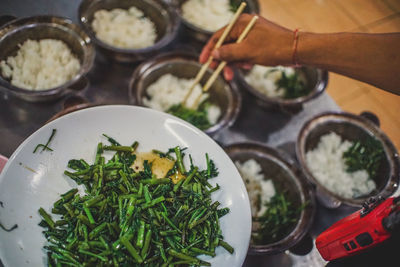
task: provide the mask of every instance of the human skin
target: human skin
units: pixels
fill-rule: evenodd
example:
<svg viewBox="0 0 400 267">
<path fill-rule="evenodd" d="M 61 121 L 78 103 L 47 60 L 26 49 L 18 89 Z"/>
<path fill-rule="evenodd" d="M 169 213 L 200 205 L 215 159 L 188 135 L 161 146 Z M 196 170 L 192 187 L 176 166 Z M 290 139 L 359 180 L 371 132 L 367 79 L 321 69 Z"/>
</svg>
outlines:
<svg viewBox="0 0 400 267">
<path fill-rule="evenodd" d="M 213 56 L 215 60 L 211 66 L 215 67 L 218 61 L 226 61 L 231 65 L 248 68 L 255 64 L 270 66 L 282 65 L 287 66 L 297 64 L 317 67 L 353 78 L 373 85 L 389 92 L 400 95 L 400 33 L 369 34 L 365 33 L 315 33 L 299 31 L 298 36 L 297 47 L 295 48 L 293 31 L 278 25 L 264 18 L 260 17 L 243 41 L 238 44 L 234 43 L 253 16 L 248 14 L 243 14 L 239 18 L 225 40 L 224 44 L 214 51 L 214 46 L 223 32 L 224 28 L 216 32 L 204 47 L 199 59 L 201 63 L 206 62 L 209 56 Z M 224 69 L 224 77 L 229 80 L 233 78 L 233 70 L 228 67 Z M 296 49 L 295 58 L 293 54 Z"/>
</svg>

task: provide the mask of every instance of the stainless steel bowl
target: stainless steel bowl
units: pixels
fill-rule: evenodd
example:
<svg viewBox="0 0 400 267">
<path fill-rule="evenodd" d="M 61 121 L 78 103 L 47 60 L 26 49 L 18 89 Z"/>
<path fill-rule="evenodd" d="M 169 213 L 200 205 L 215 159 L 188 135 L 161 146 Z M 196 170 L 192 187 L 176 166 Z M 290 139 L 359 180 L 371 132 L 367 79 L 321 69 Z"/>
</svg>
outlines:
<svg viewBox="0 0 400 267">
<path fill-rule="evenodd" d="M 181 19 L 184 27 L 183 29 L 185 35 L 190 37 L 193 40 L 199 41 L 199 42 L 203 43 L 207 42 L 210 37 L 212 36 L 213 32 L 202 29 L 192 24 L 183 18 L 182 13 L 181 5 L 188 0 L 169 0 L 175 8 Z M 244 13 L 257 14 L 260 12 L 259 4 L 257 0 L 232 0 L 230 1 L 236 5 L 239 5 L 243 1 L 247 3 Z"/>
<path fill-rule="evenodd" d="M 132 76 L 129 86 L 129 93 L 130 103 L 136 105 L 144 106 L 143 102 L 143 98 L 146 94 L 147 87 L 155 82 L 158 78 L 165 74 L 169 73 L 180 78 L 193 79 L 202 66 L 197 61 L 197 55 L 178 52 L 174 53 L 166 53 L 143 63 L 137 67 Z M 205 130 L 206 134 L 213 135 L 224 128 L 231 126 L 234 122 L 241 108 L 241 95 L 235 83 L 225 81 L 222 77 L 218 77 L 208 92 L 210 95 L 210 101 L 220 107 L 221 111 L 221 116 L 216 124 Z M 200 83 L 204 84 L 212 74 L 211 69 L 207 71 Z"/>
<path fill-rule="evenodd" d="M 370 120 L 363 117 L 348 113 L 324 113 L 313 118 L 306 122 L 299 133 L 296 145 L 296 155 L 301 166 L 306 176 L 317 188 L 317 196 L 320 202 L 326 207 L 333 208 L 340 206 L 342 203 L 351 206 L 360 207 L 368 198 L 379 195 L 385 197 L 392 195 L 397 190 L 400 177 L 400 163 L 399 156 L 394 146 L 387 136 Z M 380 165 L 378 172 L 378 177 L 373 178 L 378 188 L 366 196 L 355 198 L 344 198 L 326 189 L 313 175 L 307 165 L 305 156 L 308 151 L 314 149 L 319 142 L 320 137 L 331 132 L 335 132 L 345 140 L 354 141 L 362 140 L 368 137 L 373 137 L 380 141 L 384 148 L 385 156 Z"/>
<path fill-rule="evenodd" d="M 9 81 L 0 75 L 0 86 L 6 93 L 10 93 L 27 101 L 34 102 L 50 101 L 61 97 L 66 94 L 86 87 L 88 82 L 85 76 L 92 67 L 95 55 L 95 51 L 92 45 L 90 38 L 82 31 L 78 25 L 74 24 L 69 20 L 65 18 L 50 16 L 35 16 L 13 20 L 7 23 L 0 28 L 0 61 L 7 59 L 8 56 L 13 56 L 17 53 L 20 44 L 29 39 L 34 40 L 38 40 L 46 38 L 57 39 L 66 43 L 71 50 L 78 58 L 81 64 L 81 68 L 74 78 L 64 84 L 57 87 L 46 90 L 34 91 L 13 86 Z"/>
<path fill-rule="evenodd" d="M 132 62 L 144 60 L 151 57 L 164 50 L 175 40 L 180 23 L 180 21 L 174 10 L 162 0 L 83 0 L 79 7 L 78 16 L 81 24 L 88 35 L 90 36 L 101 52 L 110 58 L 120 62 Z M 143 11 L 146 17 L 149 17 L 156 27 L 157 33 L 156 43 L 152 46 L 140 49 L 126 49 L 114 47 L 104 42 L 97 38 L 95 33 L 92 28 L 91 24 L 93 20 L 95 12 L 101 9 L 111 10 L 117 8 L 127 9 L 134 6 Z"/>
<path fill-rule="evenodd" d="M 274 98 L 268 97 L 256 89 L 246 82 L 245 75 L 249 72 L 242 70 L 238 69 L 235 71 L 236 75 L 235 76 L 238 82 L 249 92 L 257 99 L 257 102 L 261 107 L 269 109 L 278 109 L 290 113 L 296 113 L 302 109 L 303 104 L 321 95 L 324 91 L 327 85 L 328 81 L 328 73 L 327 71 L 311 67 L 304 66 L 295 70 L 303 74 L 306 80 L 306 85 L 310 90 L 309 94 L 304 96 L 292 99 Z"/>
<path fill-rule="evenodd" d="M 293 224 L 293 229 L 282 239 L 276 242 L 262 245 L 256 245 L 251 242 L 248 253 L 253 255 L 258 254 L 276 254 L 292 248 L 303 239 L 310 229 L 314 219 L 315 211 L 315 204 L 314 193 L 311 185 L 296 166 L 293 160 L 283 152 L 257 143 L 240 143 L 227 146 L 225 150 L 232 160 L 242 162 L 251 159 L 255 159 L 261 166 L 265 177 L 272 180 L 277 191 L 282 191 L 287 190 L 289 199 L 297 208 L 307 202 L 307 206 L 302 210 L 297 222 L 294 226 Z M 253 232 L 256 227 L 253 222 Z"/>
</svg>

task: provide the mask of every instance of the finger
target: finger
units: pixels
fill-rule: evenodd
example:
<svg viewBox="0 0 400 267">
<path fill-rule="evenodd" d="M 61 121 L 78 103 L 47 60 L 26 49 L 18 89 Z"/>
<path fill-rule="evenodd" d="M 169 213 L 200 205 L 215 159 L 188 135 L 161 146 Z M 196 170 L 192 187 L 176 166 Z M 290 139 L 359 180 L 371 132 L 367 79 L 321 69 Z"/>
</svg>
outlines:
<svg viewBox="0 0 400 267">
<path fill-rule="evenodd" d="M 211 53 L 223 32 L 225 28 L 225 27 L 221 29 L 214 33 L 207 43 L 203 48 L 201 53 L 199 57 L 199 62 L 203 64 L 204 63 L 207 61 Z"/>
<path fill-rule="evenodd" d="M 208 58 L 213 50 L 214 50 L 215 46 L 222 35 L 226 28 L 226 26 L 225 26 L 214 33 L 207 43 L 203 48 L 199 58 L 200 63 L 205 63 Z M 237 22 L 225 38 L 224 43 L 228 43 L 233 41 L 237 39 L 243 29 L 243 25 L 247 25 L 248 21 L 252 18 L 252 15 L 246 14 L 242 14 L 239 18 Z"/>
<path fill-rule="evenodd" d="M 227 44 L 222 46 L 218 49 L 213 51 L 212 54 L 213 57 L 218 60 L 230 62 L 241 61 L 247 61 L 250 59 L 249 55 L 249 51 L 247 51 L 243 45 L 243 43 L 238 44 L 234 43 L 232 44 Z"/>
<path fill-rule="evenodd" d="M 209 50 L 205 50 L 203 47 L 203 51 L 202 49 L 200 56 L 199 54 L 199 62 L 202 64 L 204 64 L 207 60 L 210 54 L 210 51 Z"/>
<path fill-rule="evenodd" d="M 213 50 L 207 49 L 209 48 L 204 47 L 199 57 L 199 62 L 202 64 L 206 63 L 208 59 L 209 58 L 212 51 Z"/>
<path fill-rule="evenodd" d="M 208 47 L 211 47 L 207 44 L 208 45 L 204 46 L 200 54 L 199 58 L 199 62 L 202 64 L 204 64 L 208 59 L 212 51 L 213 50 Z"/>
<path fill-rule="evenodd" d="M 248 18 L 245 16 L 244 18 L 240 17 L 238 20 L 237 24 L 234 25 L 226 36 L 223 42 L 224 43 L 235 41 L 238 37 L 242 29 L 241 23 L 242 25 L 244 20 L 245 22 Z M 213 50 L 215 46 L 219 40 L 222 36 L 227 26 L 224 27 L 215 32 L 208 42 L 205 47 L 210 50 Z"/>
<path fill-rule="evenodd" d="M 231 81 L 234 77 L 234 73 L 232 68 L 228 66 L 226 67 L 225 67 L 223 71 L 224 77 L 227 81 Z"/>
<path fill-rule="evenodd" d="M 212 69 L 214 69 L 218 66 L 220 62 L 216 61 L 212 61 L 212 62 L 209 67 Z"/>
</svg>

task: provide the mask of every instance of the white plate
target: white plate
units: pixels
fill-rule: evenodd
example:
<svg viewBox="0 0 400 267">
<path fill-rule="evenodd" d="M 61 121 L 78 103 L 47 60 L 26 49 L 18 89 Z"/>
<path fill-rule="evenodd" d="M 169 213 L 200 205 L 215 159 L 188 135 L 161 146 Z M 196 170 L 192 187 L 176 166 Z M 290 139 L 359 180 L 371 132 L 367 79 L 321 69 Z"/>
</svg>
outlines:
<svg viewBox="0 0 400 267">
<path fill-rule="evenodd" d="M 195 164 L 202 168 L 206 168 L 205 159 L 206 151 L 215 162 L 219 170 L 219 177 L 209 180 L 213 184 L 218 183 L 222 189 L 213 194 L 213 199 L 221 202 L 221 207 L 230 207 L 230 212 L 221 219 L 222 232 L 226 241 L 236 249 L 232 256 L 222 248 L 217 248 L 217 254 L 216 258 L 203 257 L 217 267 L 228 266 L 241 266 L 246 256 L 250 238 L 251 226 L 250 206 L 246 189 L 238 172 L 232 162 L 222 149 L 209 137 L 201 131 L 187 123 L 170 115 L 145 108 L 130 106 L 99 106 L 75 112 L 64 116 L 42 127 L 23 142 L 13 154 L 0 175 L 0 199 L 4 204 L 4 208 L 0 208 L 0 221 L 7 227 L 17 223 L 19 228 L 11 232 L 6 232 L 0 229 L 0 256 L 5 266 L 45 266 L 47 261 L 45 252 L 42 248 L 46 241 L 42 233 L 42 228 L 38 226 L 40 219 L 38 212 L 39 206 L 49 211 L 52 204 L 59 198 L 60 194 L 76 186 L 75 182 L 63 175 L 69 159 L 82 158 L 91 163 L 94 159 L 97 143 L 101 141 L 107 143 L 102 134 L 107 134 L 113 137 L 122 144 L 130 144 L 135 140 L 139 142 L 139 151 L 149 151 L 153 149 L 166 150 L 177 145 L 188 148 L 186 153 L 191 154 Z M 58 130 L 50 145 L 54 152 L 32 153 L 36 145 L 47 141 L 53 128 Z"/>
</svg>

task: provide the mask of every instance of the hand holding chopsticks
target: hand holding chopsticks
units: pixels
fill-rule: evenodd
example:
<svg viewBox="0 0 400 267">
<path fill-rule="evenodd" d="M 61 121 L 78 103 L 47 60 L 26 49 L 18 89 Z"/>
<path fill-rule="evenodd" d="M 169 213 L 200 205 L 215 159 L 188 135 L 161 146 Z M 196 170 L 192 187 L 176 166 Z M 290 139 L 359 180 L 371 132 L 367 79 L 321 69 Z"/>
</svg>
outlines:
<svg viewBox="0 0 400 267">
<path fill-rule="evenodd" d="M 223 43 L 225 39 L 231 30 L 233 26 L 243 11 L 247 4 L 244 2 L 242 2 L 232 18 L 228 25 L 225 29 L 223 33 L 217 42 L 214 48 L 215 49 L 219 48 Z M 213 56 L 210 56 L 205 64 L 204 63 L 202 67 L 200 70 L 197 74 L 193 83 L 189 89 L 182 103 L 184 105 L 186 105 L 186 103 L 194 88 L 200 81 L 213 60 Z"/>
<path fill-rule="evenodd" d="M 220 73 L 226 65 L 227 63 L 226 61 L 222 61 L 215 70 L 206 83 L 203 87 L 202 89 L 202 93 L 207 92 L 212 85 L 215 81 Z M 256 22 L 258 18 L 258 16 L 254 16 L 247 25 L 236 41 L 236 43 L 238 43 L 242 42 Z M 195 101 L 192 106 L 193 108 L 197 106 L 198 105 L 201 98 L 200 94 Z M 225 31 L 217 43 L 218 44 L 222 37 L 224 37 Z M 210 58 L 212 62 L 212 57 L 211 55 Z M 207 62 L 205 65 L 209 62 L 207 60 Z M 204 72 L 202 76 L 204 75 L 205 71 Z M 200 77 L 199 81 L 202 78 Z"/>
</svg>

